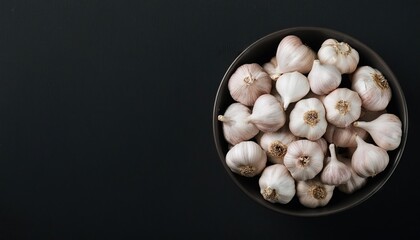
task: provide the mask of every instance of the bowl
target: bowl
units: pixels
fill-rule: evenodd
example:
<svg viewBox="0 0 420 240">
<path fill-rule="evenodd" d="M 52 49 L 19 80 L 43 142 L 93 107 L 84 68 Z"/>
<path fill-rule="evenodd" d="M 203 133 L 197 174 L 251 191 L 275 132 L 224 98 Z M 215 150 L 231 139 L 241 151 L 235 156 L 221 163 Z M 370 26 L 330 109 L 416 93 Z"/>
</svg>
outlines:
<svg viewBox="0 0 420 240">
<path fill-rule="evenodd" d="M 383 59 L 375 52 L 365 44 L 353 37 L 333 29 L 314 27 L 295 27 L 277 31 L 262 37 L 250 45 L 240 53 L 227 69 L 221 81 L 215 97 L 213 112 L 213 131 L 215 146 L 218 152 L 219 157 L 227 173 L 236 185 L 248 196 L 259 204 L 276 212 L 295 216 L 310 217 L 320 216 L 332 214 L 348 210 L 362 203 L 368 199 L 381 189 L 391 176 L 396 169 L 403 154 L 404 148 L 406 144 L 408 129 L 408 113 L 406 101 L 404 95 L 397 78 Z M 364 65 L 368 65 L 381 71 L 388 81 L 392 91 L 392 97 L 390 102 L 387 107 L 387 111 L 398 116 L 402 123 L 402 137 L 401 142 L 398 148 L 388 152 L 390 160 L 385 170 L 374 177 L 369 178 L 366 184 L 360 189 L 350 194 L 346 194 L 334 189 L 333 196 L 327 205 L 322 207 L 312 208 L 305 207 L 300 203 L 295 195 L 291 201 L 286 204 L 272 203 L 264 199 L 260 193 L 258 182 L 259 175 L 252 177 L 244 177 L 232 172 L 226 164 L 225 157 L 229 149 L 229 144 L 225 139 L 223 134 L 222 123 L 217 119 L 218 115 L 223 114 L 229 105 L 234 102 L 228 90 L 228 82 L 230 77 L 238 67 L 243 64 L 256 62 L 261 65 L 269 61 L 275 55 L 278 44 L 286 35 L 297 35 L 302 41 L 316 52 L 319 48 L 324 40 L 331 38 L 341 41 L 346 42 L 359 52 L 360 60 L 358 66 Z"/>
</svg>

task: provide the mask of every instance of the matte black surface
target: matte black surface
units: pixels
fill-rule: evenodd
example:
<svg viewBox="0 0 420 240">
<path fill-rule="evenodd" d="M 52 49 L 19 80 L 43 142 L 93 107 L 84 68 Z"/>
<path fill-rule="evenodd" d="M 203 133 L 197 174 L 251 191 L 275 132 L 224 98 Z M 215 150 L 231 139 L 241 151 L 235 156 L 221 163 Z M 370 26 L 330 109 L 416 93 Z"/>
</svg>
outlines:
<svg viewBox="0 0 420 240">
<path fill-rule="evenodd" d="M 419 1 L 354 1 L 342 3 L 338 1 L 244 1 L 78 0 L 61 0 L 17 1 L 1 0 L 0 5 L 0 239 L 196 239 L 200 238 L 265 239 L 273 238 L 292 239 L 323 239 L 327 236 L 366 239 L 412 235 L 418 238 L 418 211 L 419 163 L 416 146 L 419 129 L 417 122 L 419 88 L 418 63 L 420 37 L 417 24 L 420 7 Z M 297 26 L 326 27 L 349 34 L 369 46 L 383 58 L 399 80 L 406 97 L 410 118 L 410 130 L 405 151 L 397 168 L 383 188 L 365 202 L 349 211 L 318 218 L 293 217 L 277 213 L 258 204 L 241 191 L 229 177 L 219 159 L 214 142 L 212 128 L 212 110 L 217 89 L 228 66 L 245 47 L 265 35 L 282 29 Z"/>
</svg>

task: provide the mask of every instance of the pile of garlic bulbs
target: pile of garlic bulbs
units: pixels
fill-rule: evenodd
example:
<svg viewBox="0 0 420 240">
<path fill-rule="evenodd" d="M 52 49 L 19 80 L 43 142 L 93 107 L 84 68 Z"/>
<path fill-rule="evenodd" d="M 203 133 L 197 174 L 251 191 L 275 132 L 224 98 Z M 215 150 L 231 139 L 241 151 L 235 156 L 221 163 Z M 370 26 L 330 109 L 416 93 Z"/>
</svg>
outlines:
<svg viewBox="0 0 420 240">
<path fill-rule="evenodd" d="M 395 150 L 400 145 L 402 134 L 402 123 L 398 116 L 386 110 L 391 98 L 391 89 L 385 77 L 379 70 L 367 65 L 359 66 L 359 53 L 347 43 L 330 38 L 325 40 L 316 52 L 308 46 L 296 35 L 288 35 L 281 40 L 273 57 L 262 65 L 255 63 L 249 63 L 239 66 L 231 76 L 228 83 L 229 94 L 234 101 L 218 118 L 223 128 L 223 134 L 229 145 L 225 160 L 231 171 L 242 176 L 258 178 L 260 192 L 264 199 L 273 203 L 288 204 L 295 196 L 303 206 L 310 208 L 322 207 L 329 203 L 335 191 L 351 194 L 364 186 L 368 180 L 385 170 L 389 162 L 389 151 Z"/>
</svg>

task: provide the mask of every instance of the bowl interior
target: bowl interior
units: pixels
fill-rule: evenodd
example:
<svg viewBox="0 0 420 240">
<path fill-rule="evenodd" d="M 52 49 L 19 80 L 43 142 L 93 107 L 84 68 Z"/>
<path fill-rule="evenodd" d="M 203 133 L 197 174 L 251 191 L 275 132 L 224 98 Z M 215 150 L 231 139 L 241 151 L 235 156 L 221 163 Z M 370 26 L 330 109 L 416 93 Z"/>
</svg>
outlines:
<svg viewBox="0 0 420 240">
<path fill-rule="evenodd" d="M 342 211 L 358 205 L 370 197 L 382 187 L 392 174 L 397 166 L 403 153 L 407 137 L 408 125 L 408 113 L 405 98 L 397 79 L 391 70 L 380 56 L 367 46 L 356 39 L 346 34 L 330 29 L 314 27 L 297 27 L 282 30 L 270 34 L 259 39 L 244 50 L 233 62 L 227 70 L 221 82 L 215 98 L 213 113 L 213 127 L 214 139 L 220 159 L 226 170 L 235 183 L 250 197 L 264 206 L 281 213 L 299 216 L 318 216 L 330 214 Z M 259 175 L 252 178 L 242 177 L 232 172 L 227 165 L 225 161 L 225 156 L 228 150 L 228 144 L 224 138 L 223 134 L 222 125 L 217 119 L 218 115 L 223 113 L 230 104 L 234 102 L 229 93 L 227 86 L 229 78 L 240 65 L 248 63 L 258 63 L 261 65 L 269 61 L 275 55 L 277 47 L 282 38 L 291 34 L 295 35 L 301 38 L 302 42 L 310 47 L 316 52 L 324 41 L 329 38 L 333 38 L 339 41 L 347 42 L 351 46 L 358 51 L 360 58 L 358 66 L 367 65 L 379 69 L 388 81 L 392 91 L 392 97 L 387 109 L 388 112 L 395 114 L 400 117 L 403 125 L 403 134 L 400 146 L 395 150 L 389 151 L 390 161 L 388 166 L 384 171 L 372 178 L 369 178 L 365 186 L 352 194 L 344 194 L 336 189 L 331 200 L 326 206 L 314 209 L 308 208 L 300 204 L 296 196 L 288 204 L 273 204 L 267 201 L 261 196 L 258 182 Z M 342 86 L 349 86 L 349 80 L 347 75 L 343 75 Z"/>
</svg>

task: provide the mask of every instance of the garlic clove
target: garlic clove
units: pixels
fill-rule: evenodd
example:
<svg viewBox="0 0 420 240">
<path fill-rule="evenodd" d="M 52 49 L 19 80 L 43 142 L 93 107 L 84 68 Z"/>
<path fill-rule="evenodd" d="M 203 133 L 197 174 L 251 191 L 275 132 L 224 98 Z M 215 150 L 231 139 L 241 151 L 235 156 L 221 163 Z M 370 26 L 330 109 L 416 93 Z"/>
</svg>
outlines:
<svg viewBox="0 0 420 240">
<path fill-rule="evenodd" d="M 392 95 L 391 89 L 389 85 L 387 80 L 380 71 L 369 66 L 362 66 L 357 68 L 355 72 L 351 76 L 351 89 L 358 93 L 362 101 L 362 105 L 366 110 L 373 111 L 380 111 L 386 109 L 391 99 Z"/>
<path fill-rule="evenodd" d="M 310 208 L 314 208 L 326 206 L 330 201 L 333 195 L 334 190 L 335 186 L 325 184 L 320 181 L 319 177 L 315 177 L 315 178 L 304 181 L 297 181 L 296 186 L 296 195 L 300 203 L 304 206 Z"/>
<path fill-rule="evenodd" d="M 281 74 L 278 72 L 277 67 L 277 60 L 275 56 L 271 58 L 269 62 L 264 63 L 262 67 L 269 75 L 272 80 L 276 81 Z"/>
<path fill-rule="evenodd" d="M 281 164 L 274 164 L 266 167 L 263 171 L 259 179 L 260 192 L 264 199 L 272 203 L 286 204 L 290 202 L 294 196 L 296 191 L 295 186 L 295 181 L 285 166 Z"/>
<path fill-rule="evenodd" d="M 318 95 L 324 95 L 329 93 L 338 88 L 341 82 L 342 78 L 341 73 L 336 66 L 327 64 L 322 64 L 318 59 L 314 60 L 312 68 L 307 77 L 309 81 L 310 87 L 312 92 Z"/>
<path fill-rule="evenodd" d="M 359 53 L 346 42 L 340 42 L 335 39 L 330 38 L 324 41 L 319 49 L 317 53 L 318 58 L 322 64 L 326 64 L 333 65 L 337 67 L 342 74 L 347 74 L 351 73 L 355 71 L 359 62 Z"/>
<path fill-rule="evenodd" d="M 269 94 L 263 94 L 256 100 L 252 110 L 252 114 L 248 118 L 249 122 L 253 123 L 260 131 L 267 132 L 273 132 L 279 129 L 285 124 L 286 120 L 286 116 L 282 106 L 280 102 L 273 95 Z"/>
<path fill-rule="evenodd" d="M 350 178 L 351 176 L 351 172 L 349 167 L 343 163 L 338 160 L 335 149 L 335 145 L 330 143 L 329 148 L 331 156 L 327 158 L 327 162 L 324 167 L 321 173 L 320 178 L 323 183 L 330 185 L 338 186 L 338 185 L 346 183 Z"/>
<path fill-rule="evenodd" d="M 257 98 L 263 94 L 270 93 L 272 86 L 272 80 L 270 77 L 258 63 L 254 63 L 240 65 L 231 76 L 228 82 L 228 88 L 231 96 L 234 100 L 247 106 L 253 106 Z"/>
<path fill-rule="evenodd" d="M 285 73 L 279 77 L 276 83 L 275 87 L 280 96 L 283 101 L 283 105 L 284 109 L 287 109 L 288 105 L 293 102 L 296 102 L 301 99 L 306 95 L 307 95 L 310 90 L 309 82 L 306 76 L 299 72 L 296 71 Z"/>
<path fill-rule="evenodd" d="M 325 110 L 323 105 L 321 101 L 315 98 L 309 98 L 307 99 L 303 99 L 297 102 L 294 107 L 289 116 L 289 128 L 292 133 L 296 136 L 306 138 L 310 140 L 316 140 L 322 137 L 326 130 L 328 124 L 325 118 Z"/>
<path fill-rule="evenodd" d="M 368 133 L 364 129 L 355 127 L 353 125 L 349 125 L 348 127 L 343 128 L 337 127 L 331 124 L 328 124 L 326 131 L 323 137 L 326 139 L 328 143 L 333 143 L 338 147 L 348 148 L 351 147 L 357 147 L 356 136 L 358 136 L 365 140 L 369 137 Z"/>
<path fill-rule="evenodd" d="M 375 143 L 380 147 L 388 151 L 394 150 L 399 146 L 401 142 L 402 132 L 402 123 L 398 116 L 394 114 L 388 113 L 384 113 L 375 119 L 370 121 L 357 121 L 353 123 L 354 126 L 363 129 L 369 133 Z"/>
<path fill-rule="evenodd" d="M 317 143 L 306 139 L 302 139 L 290 143 L 287 149 L 287 151 L 284 157 L 283 162 L 286 167 L 292 175 L 294 179 L 299 180 L 305 180 L 310 179 L 314 177 L 319 173 L 320 173 L 323 167 L 324 155 L 320 145 Z"/>
<path fill-rule="evenodd" d="M 346 127 L 348 126 L 360 117 L 361 112 L 361 108 L 362 102 L 357 92 L 351 90 L 347 88 L 337 88 L 326 96 L 323 101 L 326 112 L 326 118 L 328 122 L 338 127 Z"/>
<path fill-rule="evenodd" d="M 244 141 L 235 145 L 227 152 L 225 160 L 227 164 L 231 171 L 242 176 L 247 177 L 253 177 L 261 173 L 266 166 L 267 161 L 267 157 L 265 152 L 256 142 L 252 141 Z"/>
<path fill-rule="evenodd" d="M 359 176 L 353 169 L 351 166 L 351 159 L 347 158 L 340 158 L 341 161 L 349 167 L 351 174 L 351 176 L 349 180 L 343 184 L 342 184 L 337 187 L 339 191 L 349 194 L 353 193 L 361 188 L 366 184 L 367 180 L 367 178 Z"/>
<path fill-rule="evenodd" d="M 297 71 L 303 74 L 307 73 L 311 70 L 313 62 L 316 56 L 315 52 L 308 46 L 302 43 L 301 39 L 297 36 L 293 35 L 288 35 L 281 40 L 278 46 L 276 54 L 277 64 L 277 74 L 283 74 L 289 72 Z"/>
<path fill-rule="evenodd" d="M 299 139 L 291 133 L 286 125 L 279 130 L 275 132 L 268 132 L 264 133 L 258 138 L 257 143 L 266 151 L 268 159 L 271 163 L 283 163 L 283 159 L 287 151 L 288 145 L 292 142 Z"/>
<path fill-rule="evenodd" d="M 365 142 L 363 139 L 358 136 L 356 136 L 357 147 L 354 153 L 353 152 L 351 163 L 352 167 L 357 174 L 362 177 L 373 177 L 385 170 L 389 162 L 389 156 L 386 150 L 373 144 Z"/>
<path fill-rule="evenodd" d="M 218 115 L 218 120 L 222 122 L 223 126 L 223 134 L 228 143 L 234 145 L 246 140 L 250 139 L 257 135 L 259 131 L 257 127 L 252 123 L 248 121 L 249 116 L 251 116 L 251 109 L 243 104 L 235 102 L 228 106 L 226 110 L 223 115 Z"/>
</svg>

